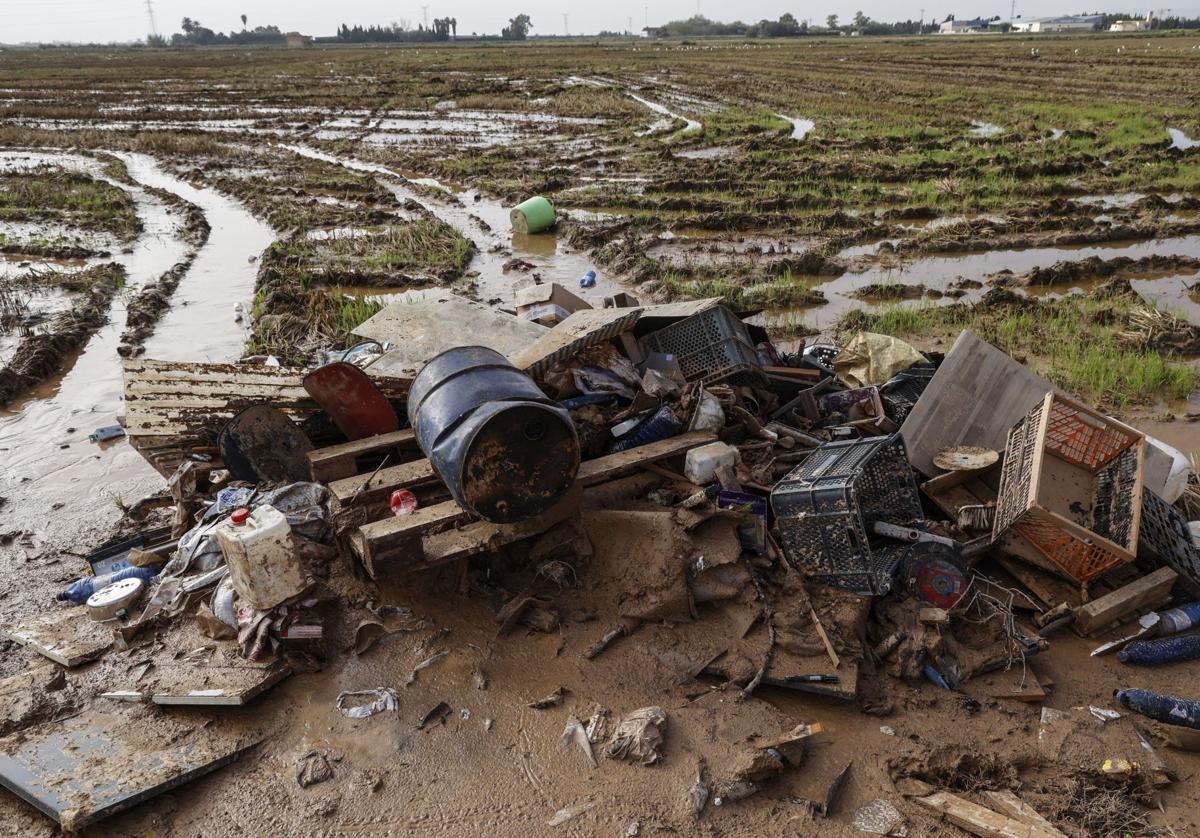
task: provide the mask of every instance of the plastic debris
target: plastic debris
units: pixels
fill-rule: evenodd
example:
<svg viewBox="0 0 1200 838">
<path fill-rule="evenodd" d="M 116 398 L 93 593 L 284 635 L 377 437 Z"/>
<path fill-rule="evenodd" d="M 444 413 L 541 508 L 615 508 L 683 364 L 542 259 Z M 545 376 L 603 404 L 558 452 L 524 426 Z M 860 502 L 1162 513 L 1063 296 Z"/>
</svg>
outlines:
<svg viewBox="0 0 1200 838">
<path fill-rule="evenodd" d="M 398 696 L 393 688 L 379 688 L 375 689 L 356 691 L 344 691 L 337 696 L 336 707 L 346 718 L 360 719 L 370 717 L 384 711 L 394 711 L 398 709 Z M 358 699 L 369 699 L 364 703 L 354 701 Z"/>
<path fill-rule="evenodd" d="M 94 443 L 98 443 L 125 436 L 125 429 L 119 425 L 101 426 L 89 434 L 89 440 Z"/>
<path fill-rule="evenodd" d="M 597 765 L 587 733 L 582 722 L 576 716 L 570 715 L 559 742 L 560 749 L 565 749 L 573 743 L 579 747 L 591 767 L 595 769 Z"/>
<path fill-rule="evenodd" d="M 1114 691 L 1114 700 L 1121 706 L 1148 717 L 1168 724 L 1200 729 L 1200 700 L 1165 695 L 1141 688 L 1132 688 Z"/>
<path fill-rule="evenodd" d="M 653 764 L 661 758 L 664 744 L 664 732 L 667 720 L 666 712 L 662 707 L 650 706 L 635 711 L 625 716 L 618 722 L 608 749 L 608 755 L 614 758 L 638 761 L 645 765 Z"/>
</svg>

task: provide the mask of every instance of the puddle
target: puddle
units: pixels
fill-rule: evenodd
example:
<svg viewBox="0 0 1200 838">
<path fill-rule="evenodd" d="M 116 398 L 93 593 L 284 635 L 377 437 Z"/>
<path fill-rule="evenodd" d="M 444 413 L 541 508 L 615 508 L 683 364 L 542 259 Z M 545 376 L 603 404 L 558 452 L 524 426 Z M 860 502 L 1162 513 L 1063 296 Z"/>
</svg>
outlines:
<svg viewBox="0 0 1200 838">
<path fill-rule="evenodd" d="M 351 170 L 380 176 L 380 183 L 393 192 L 401 204 L 411 199 L 476 243 L 476 251 L 467 270 L 479 273 L 476 281 L 478 296 L 483 300 L 499 300 L 504 304 L 512 304 L 515 286 L 523 280 L 537 275 L 545 282 L 557 282 L 595 306 L 600 306 L 603 297 L 625 289 L 618 280 L 593 264 L 588 256 L 566 246 L 554 232 L 532 235 L 513 235 L 510 231 L 509 208 L 474 191 L 453 192 L 446 184 L 431 178 L 421 178 L 424 186 L 446 191 L 458 198 L 459 203 L 444 203 L 431 199 L 427 192 L 412 189 L 408 184 L 415 183 L 398 171 L 379 164 L 333 155 L 307 146 L 283 145 L 290 151 L 309 158 L 337 164 Z M 515 256 L 536 266 L 531 270 L 504 272 L 503 265 Z M 597 270 L 598 278 L 595 286 L 588 289 L 578 288 L 578 280 L 587 270 Z"/>
<path fill-rule="evenodd" d="M 815 128 L 815 122 L 809 119 L 790 117 L 783 114 L 777 114 L 778 117 L 788 122 L 792 125 L 791 139 L 802 140 Z"/>
<path fill-rule="evenodd" d="M 43 531 L 52 502 L 67 500 L 71 516 L 102 526 L 117 515 L 113 495 L 132 501 L 162 485 L 161 479 L 124 439 L 101 446 L 91 444 L 86 437 L 94 428 L 115 423 L 122 393 L 121 364 L 116 351 L 125 320 L 124 296 L 155 279 L 179 261 L 190 248 L 173 235 L 179 220 L 159 199 L 140 188 L 117 184 L 131 193 L 144 229 L 127 253 L 114 254 L 113 259 L 126 267 L 126 290 L 115 298 L 108 321 L 64 366 L 64 371 L 0 412 L 0 453 L 7 467 L 0 478 L 0 490 L 13 504 L 10 515 L 17 525 Z M 97 176 L 102 167 L 96 159 L 80 155 L 37 152 L 38 157 Z M 209 325 L 197 323 L 191 334 L 178 334 L 172 337 L 181 346 L 186 346 Z M 22 488 L 16 493 L 9 491 L 18 482 Z M 19 153 L 6 152 L 3 159 L 10 159 Z"/>
<path fill-rule="evenodd" d="M 688 159 L 723 159 L 733 156 L 737 150 L 729 147 L 708 147 L 677 152 L 677 156 Z M 605 179 L 611 181 L 616 179 Z"/>
<path fill-rule="evenodd" d="M 993 137 L 1003 133 L 1003 128 L 995 124 L 981 121 L 972 120 L 969 133 L 976 137 Z"/>
<path fill-rule="evenodd" d="M 1171 139 L 1171 147 L 1180 150 L 1186 151 L 1200 146 L 1200 140 L 1194 140 L 1190 138 L 1179 129 L 1171 128 L 1166 129 Z"/>
<path fill-rule="evenodd" d="M 1056 248 L 1051 247 L 920 258 L 898 266 L 874 265 L 860 273 L 848 273 L 836 278 L 816 277 L 795 277 L 825 293 L 828 304 L 809 308 L 771 311 L 766 316 L 766 322 L 778 323 L 783 316 L 822 329 L 833 325 L 840 316 L 851 309 L 874 307 L 853 297 L 855 290 L 871 284 L 922 285 L 943 292 L 954 282 L 963 278 L 984 283 L 982 288 L 969 290 L 961 299 L 919 300 L 904 301 L 902 305 L 940 305 L 978 300 L 989 288 L 986 283 L 990 275 L 1006 269 L 1021 274 L 1035 267 L 1047 267 L 1059 261 L 1076 261 L 1095 256 L 1104 259 L 1124 256 L 1134 259 L 1155 255 L 1200 257 L 1200 234 L 1160 240 Z M 1200 302 L 1190 298 L 1184 286 L 1185 278 L 1177 274 L 1130 280 L 1132 287 L 1145 298 L 1200 325 Z M 1074 287 L 1086 291 L 1077 283 L 1045 289 L 1042 293 L 1065 294 Z M 1189 273 L 1186 283 L 1197 281 Z"/>
<path fill-rule="evenodd" d="M 683 120 L 686 124 L 682 132 L 699 131 L 702 127 L 701 123 L 671 110 L 664 105 L 651 101 L 631 92 L 627 92 L 628 96 L 654 112 L 672 120 Z M 663 128 L 656 129 L 653 127 L 663 121 L 657 121 L 647 130 L 639 133 L 640 137 L 662 130 L 674 122 L 667 122 Z"/>
<path fill-rule="evenodd" d="M 234 322 L 233 305 L 240 302 L 249 312 L 253 297 L 258 257 L 276 238 L 273 229 L 254 217 L 236 201 L 212 190 L 198 189 L 168 174 L 149 156 L 129 153 L 120 153 L 134 179 L 143 184 L 168 190 L 199 206 L 205 214 L 211 229 L 208 241 L 175 292 L 172 304 L 145 345 L 145 357 L 163 360 L 230 361 L 242 356 L 247 326 Z"/>
</svg>

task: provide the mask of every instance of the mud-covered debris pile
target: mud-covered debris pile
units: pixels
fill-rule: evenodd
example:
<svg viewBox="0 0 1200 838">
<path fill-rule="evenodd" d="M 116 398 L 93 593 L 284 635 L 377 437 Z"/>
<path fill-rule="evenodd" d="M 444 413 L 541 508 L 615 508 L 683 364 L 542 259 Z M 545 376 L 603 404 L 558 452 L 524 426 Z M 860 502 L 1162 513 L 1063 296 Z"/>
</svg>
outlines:
<svg viewBox="0 0 1200 838">
<path fill-rule="evenodd" d="M 923 353 L 897 338 L 862 332 L 840 346 L 820 336 L 786 353 L 715 299 L 644 307 L 624 296 L 597 310 L 555 290 L 525 295 L 520 316 L 449 302 L 444 312 L 386 308 L 358 329 L 375 342 L 309 367 L 140 363 L 128 366 L 126 430 L 152 464 L 174 463 L 169 494 L 141 503 L 119 539 L 100 547 L 61 597 L 64 608 L 3 631 L 66 668 L 99 658 L 107 688 L 78 702 L 91 705 L 88 730 L 104 730 L 119 700 L 159 705 L 168 725 L 189 705 L 208 708 L 214 760 L 181 759 L 178 772 L 127 774 L 112 756 L 98 756 L 85 771 L 120 776 L 128 796 L 145 799 L 185 774 L 220 767 L 258 736 L 224 708 L 284 701 L 269 689 L 295 673 L 329 681 L 330 712 L 370 728 L 400 713 L 423 735 L 471 718 L 472 697 L 488 690 L 491 660 L 457 630 L 454 609 L 433 618 L 411 607 L 419 591 L 454 590 L 488 605 L 495 639 L 560 635 L 588 677 L 551 686 L 534 675 L 509 711 L 555 738 L 591 772 L 685 770 L 679 805 L 689 818 L 717 818 L 779 792 L 814 818 L 851 818 L 839 801 L 853 764 L 839 766 L 823 789 L 790 791 L 824 738 L 822 703 L 797 720 L 758 699 L 790 691 L 816 694 L 898 721 L 942 700 L 971 716 L 1006 713 L 999 700 L 1045 706 L 1028 742 L 1029 758 L 1012 762 L 965 743 L 931 751 L 913 734 L 911 753 L 888 762 L 892 783 L 852 814 L 858 830 L 888 835 L 943 819 L 977 834 L 1074 834 L 1087 827 L 1079 789 L 1096 787 L 1142 808 L 1175 776 L 1150 741 L 1199 724 L 1195 696 L 1158 696 L 1150 667 L 1193 657 L 1200 588 L 1200 554 L 1181 510 L 1190 470 L 1175 450 L 1072 399 L 967 331 L 945 355 Z M 1096 682 L 1091 711 L 1053 709 L 1054 685 L 1037 663 L 1059 632 L 1109 639 L 1095 654 L 1121 650 L 1134 690 Z M 18 719 L 0 748 L 43 785 L 31 802 L 69 829 L 106 815 L 108 800 L 75 777 L 47 776 L 29 748 L 67 728 L 59 721 L 24 730 Z M 309 744 L 294 759 L 295 781 L 305 790 L 351 771 L 352 756 Z M 762 707 L 754 730 L 711 722 L 701 735 L 687 709 L 704 700 L 725 708 Z M 661 688 L 635 705 L 609 682 L 649 663 Z M 596 817 L 595 801 L 583 799 L 545 813 L 549 823 Z M 18 791 L 29 779 L 0 764 L 0 782 Z M 415 708 L 408 697 L 423 684 L 436 698 Z M 164 379 L 175 396 L 145 398 Z M 391 682 L 388 660 L 408 674 Z"/>
</svg>

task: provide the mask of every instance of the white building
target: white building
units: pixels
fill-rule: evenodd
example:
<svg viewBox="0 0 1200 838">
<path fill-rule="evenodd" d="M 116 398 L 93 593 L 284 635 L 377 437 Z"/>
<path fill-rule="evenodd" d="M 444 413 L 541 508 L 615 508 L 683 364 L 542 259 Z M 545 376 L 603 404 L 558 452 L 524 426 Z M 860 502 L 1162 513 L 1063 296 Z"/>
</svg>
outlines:
<svg viewBox="0 0 1200 838">
<path fill-rule="evenodd" d="M 1109 31 L 1116 32 L 1133 32 L 1142 31 L 1150 28 L 1150 24 L 1153 19 L 1153 12 L 1147 12 L 1143 20 L 1132 19 L 1128 20 L 1120 20 L 1116 21 L 1109 27 Z"/>
<path fill-rule="evenodd" d="M 1023 33 L 1038 33 L 1084 31 L 1093 31 L 1102 23 L 1103 17 L 1095 14 L 1090 16 L 1068 16 L 1014 21 L 1012 25 L 1013 31 Z"/>
<path fill-rule="evenodd" d="M 989 26 L 989 21 L 977 18 L 973 20 L 949 20 L 941 23 L 939 27 L 939 34 L 973 34 L 987 31 Z"/>
</svg>

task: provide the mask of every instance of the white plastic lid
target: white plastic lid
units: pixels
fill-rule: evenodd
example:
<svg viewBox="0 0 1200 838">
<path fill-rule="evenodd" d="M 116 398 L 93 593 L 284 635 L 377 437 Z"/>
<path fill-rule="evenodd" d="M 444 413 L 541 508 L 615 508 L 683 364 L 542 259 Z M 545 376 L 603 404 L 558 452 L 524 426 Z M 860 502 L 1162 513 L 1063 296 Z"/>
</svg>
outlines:
<svg viewBox="0 0 1200 838">
<path fill-rule="evenodd" d="M 144 581 L 135 577 L 121 580 L 91 595 L 86 602 L 90 615 L 97 619 L 107 619 L 115 616 L 116 612 L 132 604 L 140 596 L 144 586 Z"/>
</svg>

